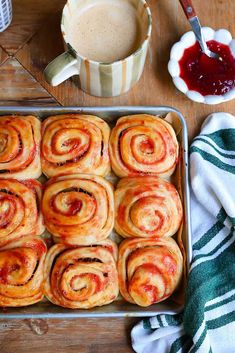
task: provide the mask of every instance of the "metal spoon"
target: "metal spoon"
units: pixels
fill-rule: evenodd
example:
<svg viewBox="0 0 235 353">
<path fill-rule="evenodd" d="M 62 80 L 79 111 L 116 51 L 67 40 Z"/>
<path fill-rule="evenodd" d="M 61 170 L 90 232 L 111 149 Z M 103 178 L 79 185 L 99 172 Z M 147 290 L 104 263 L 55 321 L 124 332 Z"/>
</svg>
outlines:
<svg viewBox="0 0 235 353">
<path fill-rule="evenodd" d="M 205 54 L 209 57 L 214 58 L 219 60 L 223 60 L 222 59 L 218 54 L 211 51 L 209 49 L 203 36 L 202 31 L 201 25 L 198 17 L 197 16 L 191 0 L 180 0 L 181 5 L 188 20 L 193 30 L 197 40 L 198 41 L 202 51 Z"/>
</svg>

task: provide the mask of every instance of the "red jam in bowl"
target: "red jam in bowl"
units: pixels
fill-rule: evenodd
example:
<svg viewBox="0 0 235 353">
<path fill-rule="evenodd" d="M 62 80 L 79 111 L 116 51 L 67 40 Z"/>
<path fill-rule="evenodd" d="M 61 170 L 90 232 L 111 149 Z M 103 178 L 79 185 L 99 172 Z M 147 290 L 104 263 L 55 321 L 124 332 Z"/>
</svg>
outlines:
<svg viewBox="0 0 235 353">
<path fill-rule="evenodd" d="M 211 58 L 202 53 L 198 42 L 185 50 L 183 56 L 179 62 L 180 70 L 180 77 L 186 82 L 188 89 L 196 91 L 202 94 L 203 96 L 208 95 L 223 95 L 235 87 L 235 59 L 232 54 L 229 46 L 212 40 L 207 42 L 209 49 L 214 52 L 219 54 L 222 60 Z"/>
</svg>

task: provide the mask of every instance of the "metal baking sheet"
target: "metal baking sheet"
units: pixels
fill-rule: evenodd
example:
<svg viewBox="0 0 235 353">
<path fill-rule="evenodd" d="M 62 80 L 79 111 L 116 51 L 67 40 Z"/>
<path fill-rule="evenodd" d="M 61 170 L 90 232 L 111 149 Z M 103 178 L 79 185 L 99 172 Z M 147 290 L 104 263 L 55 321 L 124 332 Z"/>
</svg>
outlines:
<svg viewBox="0 0 235 353">
<path fill-rule="evenodd" d="M 173 121 L 171 122 L 176 132 L 181 151 L 180 176 L 184 214 L 184 219 L 182 239 L 186 252 L 186 270 L 188 274 L 192 253 L 190 215 L 190 203 L 188 173 L 188 141 L 187 128 L 185 120 L 181 113 L 173 108 L 165 106 L 142 106 L 90 107 L 16 107 L 13 106 L 9 107 L 0 107 L 0 115 L 9 115 L 13 114 L 26 115 L 32 114 L 37 116 L 42 120 L 47 117 L 55 114 L 76 113 L 90 114 L 96 115 L 102 118 L 112 126 L 119 117 L 127 115 L 138 114 L 146 114 L 159 115 L 164 118 L 170 112 L 175 113 Z M 8 308 L 0 309 L 0 319 L 51 318 L 62 318 L 103 317 L 149 317 L 161 313 L 176 313 L 182 310 L 183 306 L 175 303 L 169 298 L 163 302 L 155 304 L 147 308 L 143 308 L 120 299 L 108 305 L 87 310 L 77 309 L 67 309 L 52 304 L 45 299 L 41 302 L 28 307 L 16 308 Z"/>
</svg>

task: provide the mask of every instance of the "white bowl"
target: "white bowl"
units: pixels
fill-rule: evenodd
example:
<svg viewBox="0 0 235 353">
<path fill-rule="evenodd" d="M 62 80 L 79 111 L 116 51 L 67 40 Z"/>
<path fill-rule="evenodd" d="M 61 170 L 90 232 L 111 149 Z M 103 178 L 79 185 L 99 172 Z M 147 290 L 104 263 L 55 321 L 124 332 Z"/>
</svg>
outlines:
<svg viewBox="0 0 235 353">
<path fill-rule="evenodd" d="M 217 104 L 231 100 L 235 98 L 235 88 L 223 95 L 206 95 L 204 96 L 200 93 L 189 89 L 186 83 L 180 76 L 180 72 L 179 61 L 182 57 L 186 49 L 194 45 L 196 41 L 195 35 L 193 31 L 189 31 L 182 36 L 179 42 L 175 43 L 172 48 L 170 54 L 170 59 L 168 65 L 168 70 L 171 76 L 176 87 L 182 92 L 190 99 L 196 102 L 207 104 Z M 202 27 L 202 32 L 204 37 L 206 41 L 214 40 L 221 43 L 225 44 L 229 46 L 233 56 L 235 57 L 235 39 L 233 39 L 231 34 L 228 30 L 224 29 L 220 29 L 216 31 L 211 28 L 207 27 Z"/>
</svg>

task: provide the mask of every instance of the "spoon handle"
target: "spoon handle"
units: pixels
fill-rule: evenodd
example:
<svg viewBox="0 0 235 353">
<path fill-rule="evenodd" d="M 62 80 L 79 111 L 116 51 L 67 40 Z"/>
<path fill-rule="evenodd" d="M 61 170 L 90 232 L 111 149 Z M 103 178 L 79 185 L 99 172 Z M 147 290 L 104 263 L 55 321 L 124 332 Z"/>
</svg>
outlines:
<svg viewBox="0 0 235 353">
<path fill-rule="evenodd" d="M 215 53 L 210 51 L 208 48 L 202 32 L 202 28 L 198 17 L 197 16 L 191 0 L 179 0 L 186 16 L 192 28 L 194 33 L 203 53 L 205 53 L 207 56 L 222 60 L 222 59 L 219 55 Z"/>
<path fill-rule="evenodd" d="M 181 5 L 184 11 L 186 16 L 188 19 L 189 20 L 194 17 L 196 16 L 196 12 L 195 11 L 191 0 L 180 0 Z"/>
<path fill-rule="evenodd" d="M 202 32 L 202 31 L 199 19 L 196 14 L 195 10 L 192 3 L 192 0 L 179 0 L 187 18 L 193 30 L 197 40 L 203 52 L 209 56 L 210 56 L 210 53 L 207 47 L 207 45 L 203 37 Z"/>
</svg>

